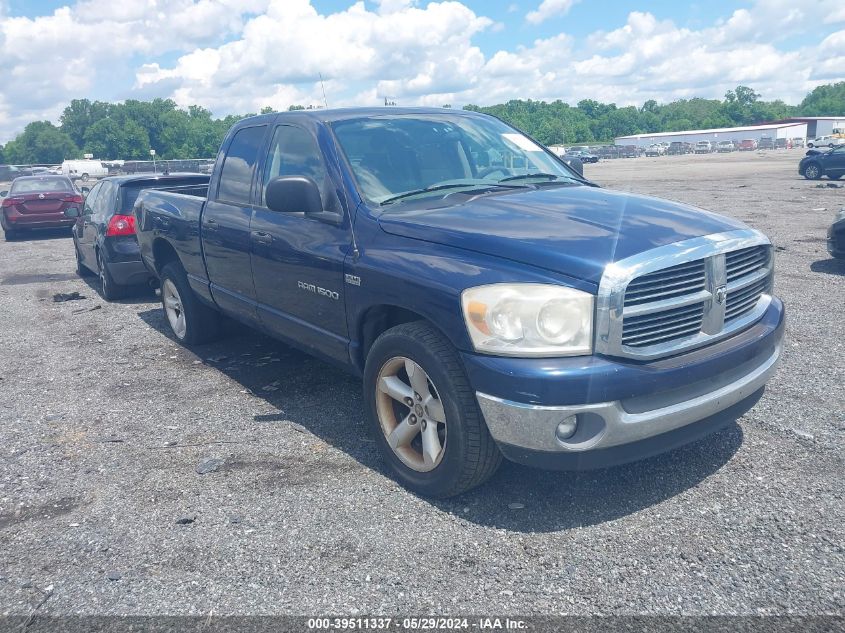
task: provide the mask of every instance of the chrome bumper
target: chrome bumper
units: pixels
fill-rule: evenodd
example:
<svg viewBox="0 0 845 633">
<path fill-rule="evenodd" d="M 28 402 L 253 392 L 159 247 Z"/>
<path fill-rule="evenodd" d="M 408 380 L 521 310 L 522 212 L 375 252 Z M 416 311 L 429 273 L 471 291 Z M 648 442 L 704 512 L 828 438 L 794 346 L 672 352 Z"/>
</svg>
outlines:
<svg viewBox="0 0 845 633">
<path fill-rule="evenodd" d="M 626 401 L 616 401 L 577 406 L 546 406 L 525 404 L 502 399 L 479 392 L 476 396 L 490 432 L 497 442 L 531 450 L 562 453 L 608 448 L 631 443 L 671 431 L 717 414 L 751 396 L 765 385 L 774 372 L 780 357 L 782 346 L 778 345 L 770 356 L 744 374 L 713 390 L 702 393 L 700 385 L 691 386 L 688 393 L 675 393 L 671 395 L 672 401 L 668 403 L 666 394 L 656 394 Z M 577 416 L 578 424 L 574 436 L 560 441 L 555 433 L 558 423 L 570 416 Z"/>
</svg>

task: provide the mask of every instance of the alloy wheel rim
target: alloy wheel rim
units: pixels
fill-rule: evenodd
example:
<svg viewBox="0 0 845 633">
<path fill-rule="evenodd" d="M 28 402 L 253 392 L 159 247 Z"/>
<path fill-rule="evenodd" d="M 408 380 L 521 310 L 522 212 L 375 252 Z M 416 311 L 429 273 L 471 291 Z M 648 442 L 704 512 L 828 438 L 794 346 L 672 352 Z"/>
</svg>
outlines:
<svg viewBox="0 0 845 633">
<path fill-rule="evenodd" d="M 818 174 L 818 168 L 815 166 L 811 166 L 806 169 L 807 175 L 811 178 L 815 178 Z"/>
<path fill-rule="evenodd" d="M 97 256 L 98 266 L 98 274 L 103 294 L 107 294 L 108 288 L 108 283 L 105 270 L 105 265 L 101 255 L 98 252 Z"/>
<path fill-rule="evenodd" d="M 167 278 L 162 287 L 162 298 L 165 311 L 169 323 L 175 335 L 179 338 L 184 338 L 186 331 L 186 321 L 180 295 L 172 281 Z"/>
<path fill-rule="evenodd" d="M 383 364 L 376 381 L 375 391 L 377 413 L 381 429 L 388 444 L 398 458 L 408 467 L 418 472 L 430 472 L 439 465 L 445 453 L 447 436 L 445 410 L 435 385 L 420 365 L 407 357 L 393 357 Z"/>
</svg>

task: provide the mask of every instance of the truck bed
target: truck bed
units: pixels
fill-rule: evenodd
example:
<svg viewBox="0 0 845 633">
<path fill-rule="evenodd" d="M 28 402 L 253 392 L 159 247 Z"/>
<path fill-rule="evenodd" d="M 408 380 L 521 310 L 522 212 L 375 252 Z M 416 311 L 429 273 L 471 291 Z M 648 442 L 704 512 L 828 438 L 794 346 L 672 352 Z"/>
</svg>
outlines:
<svg viewBox="0 0 845 633">
<path fill-rule="evenodd" d="M 186 185 L 163 189 L 150 189 L 142 191 L 134 206 L 137 236 L 143 261 L 151 271 L 155 271 L 155 249 L 164 247 L 165 242 L 175 249 L 188 275 L 202 278 L 206 277 L 202 256 L 200 237 L 200 221 L 203 207 L 206 201 L 208 184 Z"/>
</svg>

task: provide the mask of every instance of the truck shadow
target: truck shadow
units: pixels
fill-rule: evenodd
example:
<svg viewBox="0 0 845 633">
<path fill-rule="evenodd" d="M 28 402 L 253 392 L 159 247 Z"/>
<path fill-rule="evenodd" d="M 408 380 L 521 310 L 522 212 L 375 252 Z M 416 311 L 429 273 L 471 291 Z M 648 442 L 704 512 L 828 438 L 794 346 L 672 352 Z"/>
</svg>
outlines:
<svg viewBox="0 0 845 633">
<path fill-rule="evenodd" d="M 604 523 L 645 509 L 675 496 L 699 484 L 729 461 L 743 443 L 743 432 L 734 422 L 722 431 L 678 450 L 642 461 L 609 469 L 576 473 L 544 471 L 506 462 L 488 483 L 459 497 L 442 500 L 422 499 L 438 509 L 475 524 L 523 532 L 549 532 Z M 291 425 L 294 429 L 311 434 L 350 456 L 363 466 L 390 477 L 368 432 L 359 380 L 342 370 L 248 328 L 237 325 L 227 338 L 192 350 L 203 363 L 214 367 L 275 409 L 278 413 L 254 415 L 253 420 L 260 424 Z M 161 309 L 138 312 L 142 320 L 171 339 Z"/>
<path fill-rule="evenodd" d="M 819 273 L 841 276 L 845 276 L 845 259 L 828 258 L 828 259 L 819 260 L 812 263 L 810 266 L 811 271 Z"/>
</svg>

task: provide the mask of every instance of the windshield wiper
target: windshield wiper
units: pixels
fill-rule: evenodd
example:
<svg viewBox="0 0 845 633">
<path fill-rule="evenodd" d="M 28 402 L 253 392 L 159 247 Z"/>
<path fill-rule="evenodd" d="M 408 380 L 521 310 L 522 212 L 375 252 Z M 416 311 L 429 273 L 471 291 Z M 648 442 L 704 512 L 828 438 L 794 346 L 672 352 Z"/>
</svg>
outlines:
<svg viewBox="0 0 845 633">
<path fill-rule="evenodd" d="M 530 173 L 506 177 L 496 182 L 501 183 L 511 181 L 535 178 L 545 178 L 551 180 L 556 180 L 561 177 L 554 174 L 542 172 L 538 172 L 534 173 Z"/>
<path fill-rule="evenodd" d="M 434 185 L 406 192 L 388 198 L 380 202 L 381 205 L 390 204 L 399 200 L 409 197 L 426 193 L 457 188 L 479 189 L 500 188 L 519 188 L 523 186 L 519 185 L 506 185 L 499 182 L 483 183 L 478 182 L 466 183 L 451 183 L 438 185 Z"/>
</svg>

